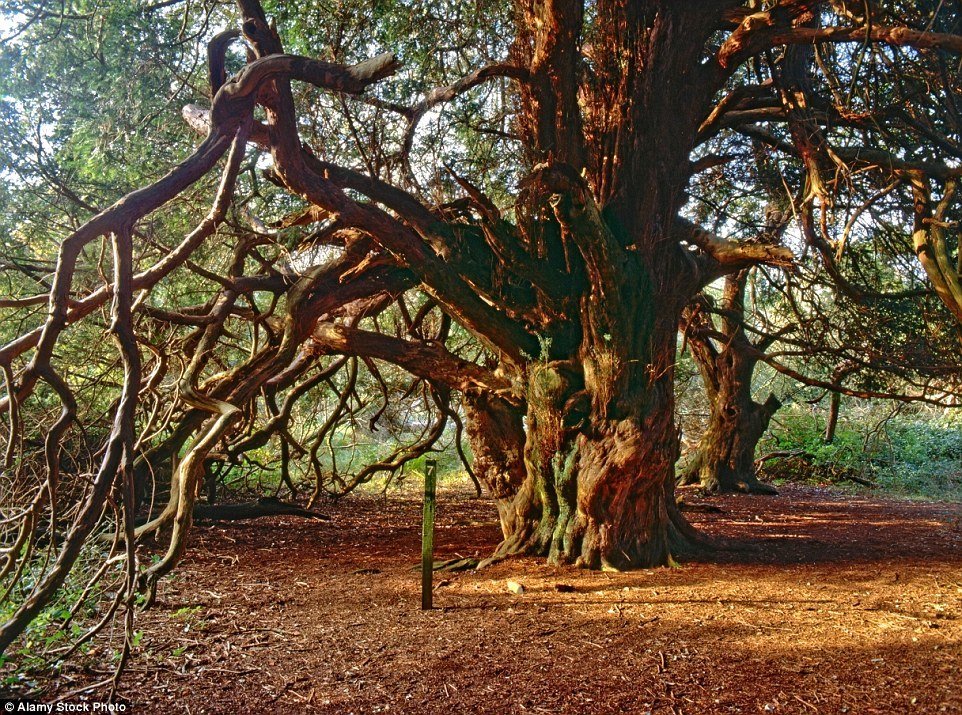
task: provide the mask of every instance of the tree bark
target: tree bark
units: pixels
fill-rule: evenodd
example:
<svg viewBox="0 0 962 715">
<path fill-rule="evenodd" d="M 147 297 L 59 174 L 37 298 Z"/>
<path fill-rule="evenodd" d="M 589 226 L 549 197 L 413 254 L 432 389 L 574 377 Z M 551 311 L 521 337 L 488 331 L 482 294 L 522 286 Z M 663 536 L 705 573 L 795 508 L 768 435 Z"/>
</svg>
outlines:
<svg viewBox="0 0 962 715">
<path fill-rule="evenodd" d="M 763 404 L 752 399 L 752 378 L 758 361 L 756 347 L 747 338 L 741 323 L 744 319 L 744 293 L 748 271 L 744 270 L 726 278 L 720 313 L 720 329 L 716 330 L 711 318 L 705 315 L 702 303 L 687 312 L 687 330 L 691 351 L 702 375 L 710 405 L 709 422 L 705 433 L 679 479 L 682 484 L 700 484 L 705 491 L 711 493 L 738 491 L 757 494 L 777 494 L 777 490 L 757 479 L 754 461 L 756 446 L 782 402 L 771 393 Z M 716 348 L 715 342 L 721 342 L 721 349 Z"/>
<path fill-rule="evenodd" d="M 599 22 L 590 52 L 581 46 L 584 5 L 570 0 L 535 0 L 518 5 L 524 14 L 516 50 L 518 61 L 531 68 L 531 78 L 521 91 L 521 127 L 536 170 L 525 180 L 528 218 L 521 231 L 540 259 L 566 268 L 569 298 L 551 306 L 542 305 L 541 355 L 527 363 L 522 375 L 527 403 L 524 455 L 525 479 L 513 502 L 514 526 L 495 556 L 523 553 L 547 555 L 551 562 L 617 569 L 663 565 L 707 545 L 678 513 L 673 494 L 678 435 L 674 420 L 673 368 L 681 309 L 698 289 L 699 274 L 672 232 L 691 171 L 688 159 L 710 94 L 711 71 L 694 71 L 703 42 L 715 31 L 709 14 L 678 10 L 677 3 L 613 0 L 598 4 Z M 707 91 L 692 102 L 692 84 Z M 582 55 L 589 54 L 593 70 L 588 73 Z"/>
<path fill-rule="evenodd" d="M 737 491 L 754 494 L 778 494 L 775 488 L 758 480 L 754 463 L 756 446 L 781 403 L 773 394 L 761 405 L 750 398 L 750 383 L 733 380 L 711 408 L 708 428 L 680 481 L 687 484 L 699 483 L 706 492 L 713 493 Z"/>
<path fill-rule="evenodd" d="M 467 418 L 467 433 L 473 457 L 472 469 L 488 494 L 494 501 L 498 510 L 503 536 L 507 539 L 517 528 L 517 516 L 512 505 L 524 481 L 526 475 L 524 460 L 525 436 L 522 410 L 503 399 L 489 394 L 474 395 L 466 393 L 463 402 Z"/>
<path fill-rule="evenodd" d="M 825 444 L 832 444 L 835 438 L 839 417 L 841 398 L 841 393 L 833 391 L 830 395 L 830 406 L 824 436 L 824 440 Z"/>
<path fill-rule="evenodd" d="M 682 518 L 674 499 L 674 465 L 678 452 L 678 435 L 674 420 L 673 370 L 675 325 L 662 318 L 645 343 L 649 349 L 643 377 L 634 366 L 596 348 L 581 360 L 543 362 L 532 367 L 529 378 L 526 439 L 524 447 L 525 480 L 513 501 L 513 528 L 494 556 L 498 557 L 519 553 L 545 555 L 553 563 L 619 570 L 674 563 L 674 558 L 703 552 L 710 545 Z"/>
</svg>

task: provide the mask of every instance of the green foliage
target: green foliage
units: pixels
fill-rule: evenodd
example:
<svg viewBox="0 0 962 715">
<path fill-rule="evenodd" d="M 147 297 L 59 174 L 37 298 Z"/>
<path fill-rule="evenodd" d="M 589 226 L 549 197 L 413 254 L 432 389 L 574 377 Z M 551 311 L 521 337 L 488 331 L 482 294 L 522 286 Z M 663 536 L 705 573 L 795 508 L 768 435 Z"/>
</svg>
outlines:
<svg viewBox="0 0 962 715">
<path fill-rule="evenodd" d="M 834 441 L 826 444 L 824 414 L 804 410 L 798 406 L 787 409 L 773 420 L 769 435 L 759 444 L 759 456 L 775 451 L 798 452 L 795 456 L 770 461 L 762 467 L 766 479 L 825 482 L 855 485 L 852 477 L 870 481 L 887 492 L 910 497 L 955 500 L 962 499 L 962 415 L 956 410 L 949 411 L 892 409 L 880 403 L 871 404 L 862 402 L 842 411 Z"/>
<path fill-rule="evenodd" d="M 886 427 L 885 442 L 890 446 L 878 469 L 877 482 L 886 489 L 906 495 L 950 499 L 962 499 L 962 418 L 956 411 L 950 414 L 929 419 L 913 418 L 894 421 Z"/>
<path fill-rule="evenodd" d="M 101 611 L 111 596 L 109 580 L 89 586 L 91 578 L 101 565 L 103 556 L 95 546 L 88 544 L 76 568 L 72 571 L 54 598 L 27 627 L 21 635 L 15 648 L 11 648 L 0 660 L 0 689 L 29 693 L 37 689 L 41 682 L 35 675 L 46 677 L 60 667 L 61 654 L 69 649 L 101 617 Z M 30 578 L 19 582 L 14 588 L 25 591 L 42 578 L 47 566 L 44 553 L 40 553 L 27 567 Z M 8 598 L 0 601 L 0 622 L 4 622 L 11 617 L 18 604 L 17 600 Z M 90 651 L 87 643 L 80 648 L 81 654 Z M 9 585 L 4 581 L 0 581 L 0 591 Z"/>
<path fill-rule="evenodd" d="M 467 478 L 454 445 L 454 429 L 449 427 L 444 435 L 428 453 L 405 462 L 397 471 L 381 471 L 374 474 L 361 486 L 365 488 L 361 491 L 377 492 L 421 490 L 426 469 L 425 460 L 434 459 L 437 463 L 437 475 L 439 484 L 449 484 Z M 331 446 L 337 455 L 337 462 L 346 474 L 384 459 L 406 443 L 386 435 L 372 435 L 364 441 L 352 441 L 336 436 Z M 328 456 L 320 461 L 327 469 L 334 466 Z"/>
<path fill-rule="evenodd" d="M 814 414 L 806 415 L 802 409 L 797 407 L 775 418 L 769 437 L 763 442 L 761 451 L 802 451 L 813 467 L 822 470 L 829 470 L 840 467 L 856 468 L 864 455 L 864 439 L 854 428 L 840 428 L 831 444 L 824 441 L 825 424 Z"/>
<path fill-rule="evenodd" d="M 200 605 L 185 606 L 175 610 L 170 615 L 171 619 L 183 623 L 183 632 L 198 631 L 205 631 L 209 626 L 209 621 L 206 619 L 204 606 Z M 179 655 L 175 650 L 174 655 Z"/>
</svg>

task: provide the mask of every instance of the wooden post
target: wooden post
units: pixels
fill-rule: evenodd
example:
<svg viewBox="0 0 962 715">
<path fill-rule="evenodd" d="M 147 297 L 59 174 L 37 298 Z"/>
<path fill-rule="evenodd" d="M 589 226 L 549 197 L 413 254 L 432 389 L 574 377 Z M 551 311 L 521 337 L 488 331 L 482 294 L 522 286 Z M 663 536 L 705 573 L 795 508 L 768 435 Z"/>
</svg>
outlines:
<svg viewBox="0 0 962 715">
<path fill-rule="evenodd" d="M 422 591 L 421 606 L 422 610 L 430 610 L 433 606 L 433 543 L 436 497 L 437 463 L 435 459 L 425 459 L 425 475 L 422 526 Z"/>
</svg>

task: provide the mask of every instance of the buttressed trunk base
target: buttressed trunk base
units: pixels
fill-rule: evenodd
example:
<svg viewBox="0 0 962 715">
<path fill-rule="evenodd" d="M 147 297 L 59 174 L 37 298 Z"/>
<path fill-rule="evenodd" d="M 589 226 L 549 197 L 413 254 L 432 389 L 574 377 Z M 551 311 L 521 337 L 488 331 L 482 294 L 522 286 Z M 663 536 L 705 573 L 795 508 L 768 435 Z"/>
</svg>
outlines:
<svg viewBox="0 0 962 715">
<path fill-rule="evenodd" d="M 650 351 L 645 370 L 615 368 L 610 370 L 584 369 L 577 360 L 539 363 L 530 368 L 524 451 L 525 478 L 514 500 L 511 532 L 497 550 L 495 558 L 516 554 L 546 555 L 552 563 L 621 570 L 672 564 L 676 557 L 693 555 L 708 548 L 708 543 L 681 515 L 674 499 L 674 465 L 678 455 L 678 434 L 674 422 L 673 382 L 674 334 L 668 329 L 666 339 L 648 341 Z M 650 368 L 652 364 L 669 366 L 658 371 Z"/>
</svg>

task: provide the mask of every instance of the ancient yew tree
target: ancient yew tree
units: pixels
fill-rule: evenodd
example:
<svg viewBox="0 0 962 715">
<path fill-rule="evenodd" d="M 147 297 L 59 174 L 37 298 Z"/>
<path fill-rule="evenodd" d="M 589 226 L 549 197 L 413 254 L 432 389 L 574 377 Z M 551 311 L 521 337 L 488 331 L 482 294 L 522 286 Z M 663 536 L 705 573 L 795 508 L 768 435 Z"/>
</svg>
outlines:
<svg viewBox="0 0 962 715">
<path fill-rule="evenodd" d="M 832 271 L 844 257 L 845 239 L 833 235 L 835 222 L 868 214 L 874 198 L 912 196 L 872 218 L 896 222 L 900 210 L 916 216 L 919 252 L 937 230 L 944 255 L 954 250 L 942 235 L 951 222 L 954 180 L 958 125 L 941 98 L 955 96 L 956 10 L 904 3 L 733 0 L 653 1 L 520 0 L 508 8 L 496 3 L 438 4 L 425 18 L 450 15 L 450 28 L 484 28 L 488 44 L 438 43 L 422 53 L 400 36 L 398 17 L 426 9 L 381 3 L 326 18 L 317 7 L 279 6 L 276 26 L 256 1 L 238 0 L 232 26 L 208 41 L 210 98 L 185 108 L 185 120 L 206 136 L 178 166 L 61 235 L 51 279 L 6 301 L 22 327 L 0 350 L 6 393 L 1 406 L 11 435 L 4 457 L 16 500 L 4 505 L 3 576 L 16 582 L 37 553 L 49 554 L 43 577 L 21 592 L 24 601 L 0 634 L 2 650 L 53 595 L 90 538 L 111 544 L 110 570 L 120 566 L 118 608 L 171 570 L 183 551 L 197 494 L 213 463 L 231 463 L 278 437 L 286 458 L 318 462 L 318 449 L 293 432 L 292 421 L 317 388 L 347 370 L 335 410 L 350 407 L 359 369 L 368 371 L 386 398 L 394 393 L 377 365 L 396 365 L 417 378 L 436 419 L 414 451 L 422 454 L 447 420 L 461 420 L 450 399 L 460 396 L 478 478 L 497 500 L 505 537 L 496 554 L 539 553 L 559 562 L 620 569 L 664 564 L 701 544 L 676 507 L 673 491 L 678 444 L 672 391 L 679 325 L 690 301 L 705 285 L 754 265 L 791 266 L 794 254 L 755 225 L 765 213 L 708 215 L 696 204 L 701 187 L 719 180 L 751 193 L 750 176 L 738 169 L 746 155 L 771 155 L 800 251 L 819 251 Z M 95 436 L 84 430 L 82 395 L 58 346 L 92 320 L 109 333 L 114 357 L 105 408 L 110 428 Z M 206 214 L 176 237 L 156 234 L 155 219 L 204 189 L 213 195 Z M 168 553 L 151 565 L 137 563 L 135 541 L 170 527 Z M 167 484 L 145 524 L 135 522 L 141 484 Z M 42 458 L 26 459 L 25 420 L 42 414 Z M 65 466 L 65 455 L 86 438 L 94 439 L 88 472 Z M 46 304 L 43 323 L 31 324 L 28 307 Z M 180 295 L 185 273 L 206 288 Z M 293 55 L 281 41 L 287 23 L 295 27 Z M 377 468 L 391 469 L 408 457 L 399 453 Z M 452 129 L 431 143 L 429 125 Z M 224 247 L 215 261 L 208 249 L 215 242 Z"/>
</svg>

